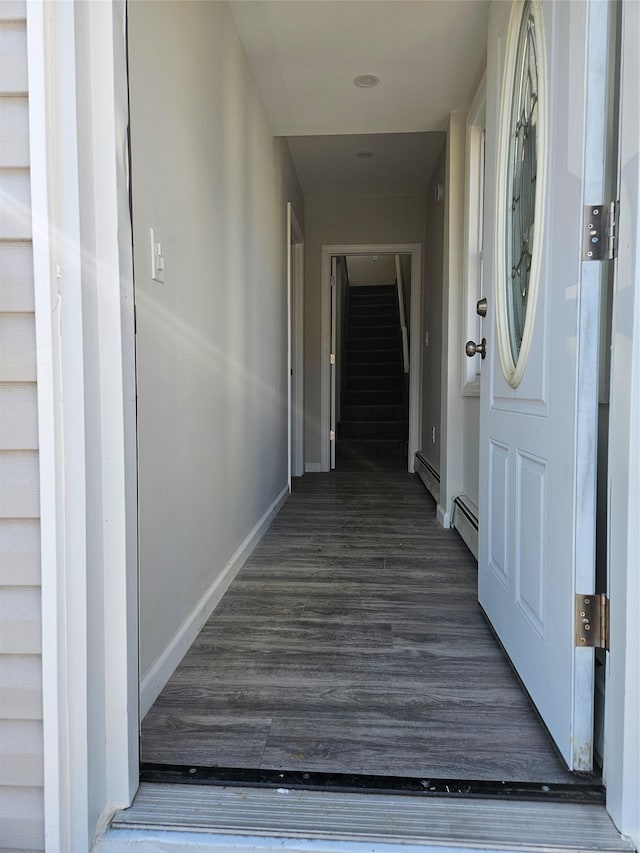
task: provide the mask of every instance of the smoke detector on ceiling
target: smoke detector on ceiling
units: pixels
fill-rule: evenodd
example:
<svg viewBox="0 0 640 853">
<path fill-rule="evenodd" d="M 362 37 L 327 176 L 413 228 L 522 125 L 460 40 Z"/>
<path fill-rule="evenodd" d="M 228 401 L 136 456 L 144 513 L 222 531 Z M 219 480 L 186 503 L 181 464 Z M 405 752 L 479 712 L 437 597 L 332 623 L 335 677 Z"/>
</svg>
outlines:
<svg viewBox="0 0 640 853">
<path fill-rule="evenodd" d="M 353 82 L 357 87 L 364 88 L 371 88 L 376 86 L 380 83 L 380 79 L 377 75 L 371 74 L 363 74 L 356 77 Z"/>
</svg>

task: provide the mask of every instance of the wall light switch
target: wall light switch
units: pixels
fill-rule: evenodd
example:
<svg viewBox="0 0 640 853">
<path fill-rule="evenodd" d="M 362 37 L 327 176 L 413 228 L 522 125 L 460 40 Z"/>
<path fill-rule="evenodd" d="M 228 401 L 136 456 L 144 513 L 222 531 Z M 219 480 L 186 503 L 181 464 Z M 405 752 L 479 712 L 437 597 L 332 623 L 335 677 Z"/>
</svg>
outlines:
<svg viewBox="0 0 640 853">
<path fill-rule="evenodd" d="M 151 228 L 150 233 L 151 263 L 151 279 L 160 283 L 164 283 L 165 279 L 165 268 L 163 250 L 160 235 Z"/>
</svg>

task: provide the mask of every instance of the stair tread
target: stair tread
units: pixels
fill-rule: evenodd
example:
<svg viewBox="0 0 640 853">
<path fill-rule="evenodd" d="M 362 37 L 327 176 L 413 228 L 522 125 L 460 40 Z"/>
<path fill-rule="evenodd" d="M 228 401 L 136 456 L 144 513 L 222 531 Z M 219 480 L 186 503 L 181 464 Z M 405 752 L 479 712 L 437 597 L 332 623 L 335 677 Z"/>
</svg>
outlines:
<svg viewBox="0 0 640 853">
<path fill-rule="evenodd" d="M 363 405 L 386 405 L 395 406 L 402 405 L 401 394 L 394 391 L 380 390 L 370 390 L 366 389 L 361 391 L 361 390 L 350 391 L 345 394 L 345 407 Z M 354 399 L 361 401 L 363 396 L 377 401 L 372 403 L 354 402 L 347 402 Z M 371 394 L 384 394 L 388 395 L 384 399 L 388 402 L 377 402 L 382 398 L 378 397 L 371 398 Z M 391 400 L 390 395 L 393 395 L 393 403 Z M 354 398 L 354 395 L 361 395 Z"/>
<path fill-rule="evenodd" d="M 401 404 L 391 404 L 376 406 L 357 406 L 347 404 L 343 408 L 343 413 L 342 421 L 353 421 L 373 420 L 379 422 L 384 422 L 404 421 L 408 420 Z M 354 412 L 353 409 L 363 409 L 366 411 Z M 370 410 L 375 408 L 377 411 L 368 413 L 366 410 Z"/>
<path fill-rule="evenodd" d="M 401 419 L 396 418 L 388 420 L 382 419 L 379 420 L 369 419 L 358 420 L 354 419 L 342 419 L 340 423 L 343 425 L 348 424 L 352 426 L 365 426 L 373 428 L 375 426 L 404 425 L 408 424 L 408 419 Z"/>
</svg>

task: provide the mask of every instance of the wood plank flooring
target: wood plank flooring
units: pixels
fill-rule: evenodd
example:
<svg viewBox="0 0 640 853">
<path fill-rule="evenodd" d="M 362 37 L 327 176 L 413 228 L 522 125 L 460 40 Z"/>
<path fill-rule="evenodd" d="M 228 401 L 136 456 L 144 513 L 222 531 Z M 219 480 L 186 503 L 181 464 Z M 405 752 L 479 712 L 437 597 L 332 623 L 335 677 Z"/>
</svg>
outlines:
<svg viewBox="0 0 640 853">
<path fill-rule="evenodd" d="M 146 717 L 142 726 L 142 759 L 146 762 L 211 766 L 557 783 L 582 779 L 567 772 L 476 604 L 476 563 L 456 533 L 442 529 L 435 518 L 433 501 L 415 476 L 404 474 L 335 473 L 307 475 L 295 482 L 294 491 Z"/>
</svg>

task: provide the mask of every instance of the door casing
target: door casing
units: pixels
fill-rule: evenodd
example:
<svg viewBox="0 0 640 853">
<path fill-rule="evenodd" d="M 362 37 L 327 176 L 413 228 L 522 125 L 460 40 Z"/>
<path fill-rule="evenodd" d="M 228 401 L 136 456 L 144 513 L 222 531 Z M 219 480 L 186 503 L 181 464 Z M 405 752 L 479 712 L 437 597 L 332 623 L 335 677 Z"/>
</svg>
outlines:
<svg viewBox="0 0 640 853">
<path fill-rule="evenodd" d="M 288 248 L 287 263 L 288 337 L 288 448 L 289 470 L 288 477 L 290 490 L 292 476 L 299 477 L 304 473 L 304 235 L 292 203 L 287 203 L 287 244 Z"/>
<path fill-rule="evenodd" d="M 415 453 L 420 449 L 421 422 L 420 385 L 422 371 L 421 322 L 422 294 L 422 245 L 416 243 L 394 244 L 335 244 L 322 246 L 321 343 L 321 456 L 320 471 L 330 471 L 330 442 L 329 438 L 331 398 L 330 367 L 331 323 L 331 257 L 338 255 L 389 254 L 411 254 L 411 295 L 410 318 L 409 427 L 407 470 L 413 474 Z"/>
<path fill-rule="evenodd" d="M 135 794 L 138 765 L 138 698 L 135 691 L 122 692 L 122 686 L 137 678 L 137 608 L 134 600 L 138 565 L 128 557 L 117 562 L 118 583 L 103 591 L 105 612 L 122 614 L 117 623 L 111 618 L 113 644 L 107 660 L 98 657 L 90 664 L 112 698 L 105 740 L 92 753 L 92 766 L 109 765 L 107 785 L 86 770 L 88 708 L 84 703 L 77 707 L 74 721 L 59 711 L 79 696 L 86 695 L 87 661 L 69 667 L 60 637 L 76 637 L 86 602 L 87 562 L 74 564 L 77 570 L 69 575 L 69 559 L 56 538 L 64 530 L 69 511 L 64 495 L 83 495 L 86 442 L 81 431 L 73 442 L 68 420 L 57 417 L 85 406 L 79 387 L 64 383 L 55 362 L 58 352 L 79 353 L 75 371 L 86 363 L 99 364 L 109 382 L 110 399 L 130 399 L 130 380 L 134 370 L 134 300 L 120 297 L 134 277 L 129 252 L 120 253 L 111 236 L 96 244 L 107 261 L 118 259 L 105 291 L 120 305 L 120 320 L 114 317 L 107 299 L 96 305 L 97 318 L 110 330 L 114 322 L 122 324 L 123 334 L 106 353 L 96 347 L 77 352 L 83 331 L 82 311 L 68 312 L 62 325 L 53 302 L 36 302 L 36 339 L 39 363 L 38 383 L 47 390 L 48 400 L 39 399 L 40 434 L 61 438 L 40 446 L 41 472 L 46 469 L 46 493 L 52 502 L 47 511 L 48 524 L 41 534 L 44 562 L 43 630 L 44 728 L 46 838 L 51 847 L 72 848 L 74 828 L 96 826 L 96 809 L 107 817 L 116 807 L 128 805 Z M 608 485 L 610 526 L 608 547 L 613 618 L 608 670 L 605 751 L 607 808 L 619 828 L 638 842 L 638 707 L 640 703 L 639 643 L 635 610 L 639 594 L 637 567 L 640 560 L 639 483 L 630 476 L 630 468 L 637 471 L 640 448 L 640 348 L 639 221 L 640 168 L 638 158 L 638 55 L 635 35 L 640 27 L 640 3 L 623 3 L 621 178 L 622 215 L 616 291 L 614 298 L 610 451 Z M 38 194 L 39 230 L 34 232 L 34 255 L 40 254 L 43 271 L 62 222 L 53 208 L 52 186 L 64 187 L 68 216 L 79 210 L 69 179 L 79 168 L 75 145 L 50 145 L 60 131 L 53 120 L 56 115 L 68 115 L 67 107 L 93 73 L 113 86 L 100 97 L 85 100 L 74 120 L 79 131 L 88 135 L 98 126 L 106 163 L 113 154 L 113 139 L 122 140 L 122 117 L 127 115 L 125 5 L 120 1 L 108 6 L 85 5 L 86 25 L 94 50 L 77 55 L 73 4 L 50 7 L 28 3 L 32 164 L 39 164 L 30 181 Z M 126 168 L 104 172 L 100 186 L 85 186 L 86 195 L 114 221 L 129 198 Z M 128 415 L 124 421 L 104 420 L 118 440 L 110 448 L 110 461 L 125 471 L 128 496 L 136 481 L 135 420 Z M 118 518 L 124 505 L 126 519 L 108 527 L 117 538 L 137 527 L 136 501 L 123 502 L 121 489 L 105 493 L 105 518 L 112 506 Z M 36 290 L 47 286 L 48 278 L 36 280 Z M 78 518 L 70 528 L 78 538 Z M 393 247 L 391 251 L 407 252 L 408 246 Z M 345 253 L 339 245 L 328 252 Z M 53 359 L 46 360 L 54 341 Z"/>
</svg>

